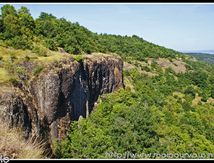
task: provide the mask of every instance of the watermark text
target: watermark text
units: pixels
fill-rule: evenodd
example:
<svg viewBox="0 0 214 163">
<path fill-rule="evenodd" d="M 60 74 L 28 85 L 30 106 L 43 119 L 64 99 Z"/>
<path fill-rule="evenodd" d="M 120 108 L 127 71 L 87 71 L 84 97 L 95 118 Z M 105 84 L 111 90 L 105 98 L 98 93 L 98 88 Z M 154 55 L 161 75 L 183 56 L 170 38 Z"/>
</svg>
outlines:
<svg viewBox="0 0 214 163">
<path fill-rule="evenodd" d="M 10 159 L 7 157 L 3 157 L 5 156 L 0 155 L 0 163 L 8 163 Z"/>
<path fill-rule="evenodd" d="M 107 152 L 105 153 L 107 158 L 120 159 L 153 159 L 210 159 L 214 158 L 214 153 L 133 153 L 128 151 L 123 153 L 111 152 Z"/>
</svg>

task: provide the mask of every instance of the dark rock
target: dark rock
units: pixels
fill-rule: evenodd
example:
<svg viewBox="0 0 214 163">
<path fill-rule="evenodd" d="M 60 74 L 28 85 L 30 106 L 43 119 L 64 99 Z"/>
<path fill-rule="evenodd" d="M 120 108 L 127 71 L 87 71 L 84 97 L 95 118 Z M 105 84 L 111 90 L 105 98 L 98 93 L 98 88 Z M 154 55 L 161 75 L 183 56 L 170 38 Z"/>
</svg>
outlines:
<svg viewBox="0 0 214 163">
<path fill-rule="evenodd" d="M 107 55 L 96 56 L 90 55 L 80 62 L 73 61 L 75 60 L 64 61 L 60 64 L 53 66 L 44 71 L 37 77 L 35 77 L 31 82 L 29 86 L 21 91 L 25 94 L 21 96 L 16 94 L 8 98 L 0 97 L 0 105 L 2 100 L 4 104 L 1 108 L 6 108 L 4 112 L 8 114 L 8 119 L 12 126 L 21 125 L 25 132 L 26 138 L 30 135 L 39 137 L 43 140 L 51 142 L 54 139 L 59 139 L 63 138 L 68 130 L 69 130 L 71 121 L 77 120 L 81 117 L 87 117 L 93 109 L 95 103 L 100 95 L 111 92 L 122 86 L 123 86 L 123 78 L 122 74 L 123 64 L 121 58 L 114 57 Z M 60 65 L 60 67 L 56 66 Z"/>
<path fill-rule="evenodd" d="M 6 93 L 8 94 L 4 94 L 0 99 L 1 116 L 0 117 L 2 121 L 4 121 L 8 122 L 9 127 L 19 127 L 23 129 L 25 138 L 28 138 L 32 128 L 31 124 L 31 120 L 28 114 L 27 108 L 25 104 L 23 102 L 22 98 L 13 93 Z"/>
</svg>

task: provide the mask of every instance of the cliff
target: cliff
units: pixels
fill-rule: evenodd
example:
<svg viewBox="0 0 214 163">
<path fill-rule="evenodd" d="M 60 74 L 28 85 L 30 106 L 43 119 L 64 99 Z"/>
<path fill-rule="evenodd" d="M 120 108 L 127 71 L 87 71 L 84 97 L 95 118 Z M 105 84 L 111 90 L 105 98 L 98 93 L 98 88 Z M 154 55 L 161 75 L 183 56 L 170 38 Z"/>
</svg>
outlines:
<svg viewBox="0 0 214 163">
<path fill-rule="evenodd" d="M 122 86 L 123 86 L 123 77 L 122 73 L 123 65 L 121 58 L 114 56 L 102 54 L 97 55 L 89 55 L 78 62 L 73 59 L 62 60 L 56 64 L 50 64 L 39 76 L 35 76 L 29 83 L 28 85 L 20 88 L 2 88 L 0 94 L 0 118 L 8 122 L 12 126 L 16 127 L 20 126 L 23 128 L 26 138 L 31 137 L 38 137 L 49 142 L 54 139 L 58 139 L 64 137 L 70 125 L 71 121 L 78 120 L 80 116 L 87 117 L 93 109 L 95 103 L 100 95 L 111 92 Z"/>
</svg>

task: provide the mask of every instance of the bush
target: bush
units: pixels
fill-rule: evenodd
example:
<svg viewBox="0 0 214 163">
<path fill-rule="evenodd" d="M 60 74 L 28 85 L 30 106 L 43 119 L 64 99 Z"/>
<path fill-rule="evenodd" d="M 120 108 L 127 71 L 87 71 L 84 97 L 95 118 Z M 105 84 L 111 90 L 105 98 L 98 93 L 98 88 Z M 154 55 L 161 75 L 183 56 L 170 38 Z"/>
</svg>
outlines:
<svg viewBox="0 0 214 163">
<path fill-rule="evenodd" d="M 29 39 L 27 36 L 14 36 L 16 37 L 11 38 L 13 39 L 7 40 L 4 42 L 9 46 L 11 46 L 17 49 L 25 49 L 23 50 L 28 49 L 32 49 L 32 41 L 30 40 Z"/>
<path fill-rule="evenodd" d="M 77 55 L 81 54 L 81 52 L 80 48 L 74 48 L 73 53 L 73 54 Z"/>
<path fill-rule="evenodd" d="M 193 98 L 194 98 L 196 93 L 195 92 L 194 88 L 190 87 L 188 87 L 184 92 L 184 93 L 189 95 Z"/>
<path fill-rule="evenodd" d="M 146 66 L 144 66 L 140 69 L 147 71 L 145 72 L 150 72 L 150 68 Z"/>
<path fill-rule="evenodd" d="M 56 42 L 52 39 L 46 39 L 46 46 L 48 49 L 56 51 L 57 50 L 57 46 Z"/>
<path fill-rule="evenodd" d="M 211 97 L 214 98 L 214 85 L 211 89 Z"/>
<path fill-rule="evenodd" d="M 207 86 L 207 80 L 208 76 L 207 73 L 206 73 L 202 71 L 194 71 L 196 72 L 192 72 L 188 74 L 188 75 L 191 81 L 192 79 L 193 83 L 201 88 L 206 88 Z"/>
<path fill-rule="evenodd" d="M 46 57 L 47 55 L 47 49 L 44 47 L 40 45 L 39 47 L 39 45 L 35 45 L 32 50 L 32 52 L 38 54 L 40 56 Z"/>
<path fill-rule="evenodd" d="M 76 60 L 78 62 L 82 62 L 84 58 L 83 55 L 75 55 L 73 56 L 74 60 Z"/>
<path fill-rule="evenodd" d="M 88 54 L 91 54 L 93 52 L 90 50 L 86 50 L 87 55 Z"/>
</svg>

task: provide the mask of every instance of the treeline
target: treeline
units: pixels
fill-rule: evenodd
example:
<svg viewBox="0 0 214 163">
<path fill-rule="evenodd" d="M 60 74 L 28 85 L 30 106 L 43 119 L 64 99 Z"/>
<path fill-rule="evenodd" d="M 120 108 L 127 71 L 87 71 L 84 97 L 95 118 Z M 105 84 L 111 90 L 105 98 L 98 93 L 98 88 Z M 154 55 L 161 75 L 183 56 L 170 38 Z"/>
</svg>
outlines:
<svg viewBox="0 0 214 163">
<path fill-rule="evenodd" d="M 108 52 L 121 54 L 120 55 L 125 58 L 128 57 L 133 57 L 139 59 L 143 57 L 174 57 L 180 53 L 173 50 L 169 49 L 150 43 L 135 35 L 131 36 L 110 35 L 106 34 L 100 34 L 94 33 L 90 31 L 86 28 L 78 24 L 80 23 L 73 23 L 63 18 L 59 19 L 51 14 L 46 13 L 42 12 L 38 18 L 34 20 L 31 14 L 27 8 L 22 6 L 21 8 L 17 10 L 11 5 L 5 5 L 1 8 L 0 23 L 0 38 L 5 45 L 13 47 L 19 49 L 29 49 L 31 50 L 39 45 L 46 47 L 51 50 L 57 50 L 59 47 L 64 49 L 67 52 L 73 54 L 80 54 L 84 53 L 101 52 L 106 53 Z"/>
</svg>

